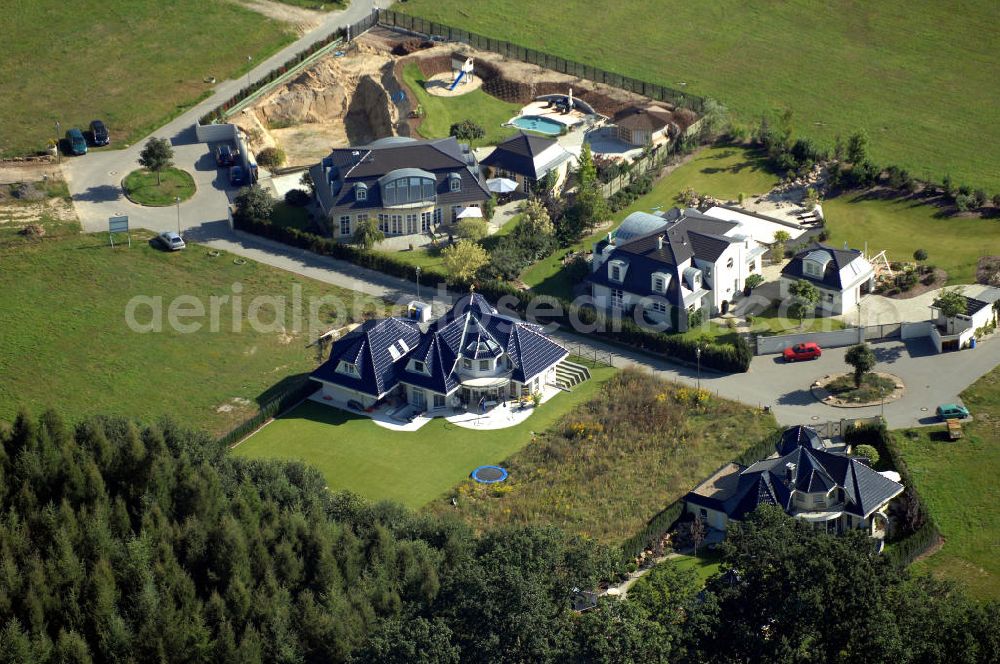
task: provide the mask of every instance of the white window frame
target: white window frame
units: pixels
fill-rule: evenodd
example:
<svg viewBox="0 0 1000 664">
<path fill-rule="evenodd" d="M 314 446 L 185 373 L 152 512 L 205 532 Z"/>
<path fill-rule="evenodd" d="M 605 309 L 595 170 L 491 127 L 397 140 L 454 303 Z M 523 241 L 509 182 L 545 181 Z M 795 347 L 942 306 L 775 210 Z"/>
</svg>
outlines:
<svg viewBox="0 0 1000 664">
<path fill-rule="evenodd" d="M 417 223 L 418 215 L 414 213 L 406 214 L 406 228 L 407 234 L 413 234 L 417 233 Z"/>
<path fill-rule="evenodd" d="M 491 369 L 491 362 L 488 358 L 484 360 L 479 360 L 479 371 L 487 371 Z"/>
<path fill-rule="evenodd" d="M 351 219 L 350 215 L 341 215 L 339 219 L 339 227 L 340 235 L 343 236 L 350 235 L 351 231 Z"/>
<path fill-rule="evenodd" d="M 355 201 L 367 201 L 367 195 L 368 191 L 367 186 L 361 183 L 355 184 Z"/>
<path fill-rule="evenodd" d="M 611 289 L 611 305 L 613 309 L 621 310 L 624 309 L 624 292 L 619 289 Z"/>
<path fill-rule="evenodd" d="M 421 232 L 427 232 L 430 230 L 432 217 L 432 212 L 428 211 L 420 213 Z"/>
</svg>

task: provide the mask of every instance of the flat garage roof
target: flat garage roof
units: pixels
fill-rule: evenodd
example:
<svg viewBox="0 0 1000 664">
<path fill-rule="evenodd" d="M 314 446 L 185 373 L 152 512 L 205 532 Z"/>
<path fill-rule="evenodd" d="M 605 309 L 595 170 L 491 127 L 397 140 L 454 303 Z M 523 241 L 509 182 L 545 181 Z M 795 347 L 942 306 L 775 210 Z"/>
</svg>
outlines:
<svg viewBox="0 0 1000 664">
<path fill-rule="evenodd" d="M 785 230 L 793 240 L 804 234 L 806 229 L 780 223 L 776 221 L 772 221 L 726 208 L 715 206 L 703 213 L 708 216 L 741 224 L 741 228 L 733 231 L 733 234 L 749 233 L 752 239 L 760 243 L 769 245 L 774 242 L 774 233 L 779 230 Z"/>
</svg>

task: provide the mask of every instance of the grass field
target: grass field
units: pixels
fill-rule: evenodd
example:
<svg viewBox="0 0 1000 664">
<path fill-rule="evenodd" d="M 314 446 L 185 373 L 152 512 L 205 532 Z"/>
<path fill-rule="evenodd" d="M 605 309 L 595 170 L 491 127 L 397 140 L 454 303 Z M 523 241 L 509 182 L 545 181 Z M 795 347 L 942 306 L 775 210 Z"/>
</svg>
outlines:
<svg viewBox="0 0 1000 664">
<path fill-rule="evenodd" d="M 718 99 L 750 122 L 773 110 L 793 109 L 796 132 L 831 144 L 838 133 L 845 136 L 862 127 L 870 133 L 874 160 L 903 166 L 917 176 L 938 179 L 949 173 L 957 182 L 996 190 L 1000 179 L 1000 151 L 987 149 L 1000 142 L 1000 87 L 996 83 L 1000 29 L 1000 4 L 992 0 L 970 0 L 958 8 L 949 3 L 914 3 L 903 0 L 887 0 L 878 3 L 790 1 L 786 2 L 723 0 L 708 5 L 677 0 L 629 0 L 598 6 L 584 0 L 529 2 L 525 0 L 412 0 L 398 6 L 402 11 L 634 77 Z"/>
<path fill-rule="evenodd" d="M 428 94 L 424 88 L 424 77 L 417 65 L 411 62 L 403 70 L 404 82 L 417 98 L 417 102 L 425 112 L 417 131 L 425 138 L 442 138 L 450 135 L 450 128 L 452 124 L 468 119 L 473 120 L 485 129 L 486 134 L 483 138 L 470 142 L 474 146 L 493 145 L 516 133 L 516 128 L 499 126 L 517 114 L 522 106 L 504 102 L 487 94 L 481 90 L 476 90 L 457 97 L 439 97 Z"/>
<path fill-rule="evenodd" d="M 305 305 L 311 296 L 329 294 L 339 297 L 346 307 L 373 300 L 252 262 L 237 266 L 231 254 L 211 258 L 204 247 L 192 245 L 182 252 L 167 253 L 146 243 L 150 233 L 134 232 L 131 248 L 110 249 L 105 234 L 6 244 L 0 248 L 0 412 L 0 418 L 10 419 L 22 403 L 36 412 L 51 405 L 70 420 L 94 413 L 117 413 L 148 421 L 169 413 L 184 424 L 219 433 L 245 418 L 290 378 L 315 368 L 314 352 L 306 350 L 308 307 L 300 333 L 294 330 L 291 311 L 294 284 L 299 284 Z M 264 295 L 287 298 L 286 333 L 253 330 L 249 320 L 242 320 L 241 331 L 233 332 L 232 300 L 219 308 L 218 331 L 213 333 L 205 318 L 183 318 L 181 323 L 206 322 L 200 331 L 184 335 L 168 326 L 170 303 L 179 295 L 194 296 L 211 313 L 209 296 L 233 296 L 240 283 L 243 311 L 249 313 L 255 296 Z M 163 332 L 134 333 L 126 323 L 126 305 L 133 296 L 162 297 Z M 152 321 L 152 305 L 137 308 L 134 319 L 143 324 Z M 265 324 L 274 322 L 274 307 L 265 303 L 256 319 Z M 335 311 L 323 307 L 319 317 L 325 325 Z"/>
<path fill-rule="evenodd" d="M 851 194 L 823 201 L 823 209 L 831 243 L 839 245 L 846 241 L 851 247 L 864 248 L 866 241 L 870 252 L 886 250 L 890 260 L 911 261 L 914 250 L 922 248 L 928 252 L 927 263 L 936 265 L 948 272 L 948 284 L 975 283 L 976 264 L 980 256 L 1000 253 L 1000 223 L 995 219 L 962 218 L 939 215 L 941 209 L 905 198 L 889 199 L 863 198 Z"/>
<path fill-rule="evenodd" d="M 983 599 L 1000 599 L 1000 497 L 997 490 L 996 473 L 1000 465 L 1000 368 L 996 368 L 962 393 L 962 400 L 974 415 L 974 421 L 963 425 L 965 437 L 956 443 L 948 442 L 942 426 L 912 430 L 912 436 L 897 434 L 904 458 L 916 483 L 916 487 L 937 523 L 945 540 L 943 549 L 913 566 L 918 570 L 927 570 L 943 577 L 963 582 L 972 594 Z"/>
<path fill-rule="evenodd" d="M 182 169 L 170 168 L 162 171 L 159 176 L 155 173 L 142 169 L 135 170 L 127 175 L 122 182 L 122 186 L 128 198 L 137 204 L 158 207 L 174 205 L 178 197 L 182 202 L 192 197 L 196 190 L 196 186 L 191 175 Z"/>
<path fill-rule="evenodd" d="M 5 81 L 5 94 L 0 95 L 0 155 L 24 153 L 42 149 L 56 134 L 55 122 L 60 121 L 62 133 L 71 127 L 85 128 L 95 117 L 105 120 L 115 146 L 132 143 L 207 95 L 211 86 L 203 80 L 211 75 L 221 80 L 238 76 L 246 71 L 248 54 L 258 62 L 292 40 L 290 28 L 226 0 L 79 0 L 69 3 L 52 0 L 31 0 L 4 4 L 4 57 L 0 59 L 0 80 Z"/>
<path fill-rule="evenodd" d="M 607 382 L 601 393 L 545 434 L 537 445 L 528 446 L 503 461 L 511 477 L 501 485 L 486 486 L 467 481 L 457 488 L 458 508 L 446 502 L 433 503 L 432 510 L 441 514 L 457 512 L 477 528 L 485 529 L 506 524 L 545 523 L 613 545 L 635 534 L 660 510 L 686 493 L 725 462 L 772 433 L 777 425 L 772 416 L 736 403 L 712 397 L 701 406 L 694 401 L 695 390 L 680 388 L 641 371 L 623 371 Z"/>
<path fill-rule="evenodd" d="M 306 402 L 272 423 L 234 449 L 241 456 L 303 460 L 319 469 L 325 476 L 331 489 L 347 489 L 371 500 L 394 500 L 413 508 L 418 508 L 437 498 L 468 476 L 477 466 L 499 462 L 530 443 L 532 431 L 544 431 L 577 406 L 593 397 L 602 383 L 615 373 L 611 368 L 594 368 L 592 380 L 581 384 L 573 392 L 556 395 L 521 424 L 501 430 L 473 431 L 448 424 L 443 418 L 436 418 L 415 432 L 390 432 L 364 417 L 313 402 Z"/>
<path fill-rule="evenodd" d="M 613 218 L 615 227 L 629 214 L 636 211 L 649 212 L 660 208 L 666 210 L 676 205 L 675 196 L 689 187 L 702 194 L 711 194 L 723 200 L 736 199 L 740 192 L 750 195 L 767 192 L 778 182 L 778 178 L 765 170 L 762 156 L 757 151 L 738 146 L 722 146 L 703 149 L 689 161 L 655 183 L 652 191 L 636 200 L 634 204 L 616 213 Z M 529 267 L 522 273 L 521 278 L 538 293 L 568 297 L 574 285 L 570 275 L 563 271 L 561 261 L 567 250 L 563 249 Z M 590 250 L 593 242 L 607 234 L 606 228 L 576 243 L 573 248 Z"/>
</svg>

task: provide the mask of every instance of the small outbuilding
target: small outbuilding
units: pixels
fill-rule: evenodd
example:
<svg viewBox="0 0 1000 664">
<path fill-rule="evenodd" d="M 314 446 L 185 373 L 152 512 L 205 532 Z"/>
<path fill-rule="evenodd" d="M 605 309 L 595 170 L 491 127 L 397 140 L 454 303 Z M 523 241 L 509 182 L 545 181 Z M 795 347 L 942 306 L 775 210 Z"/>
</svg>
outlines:
<svg viewBox="0 0 1000 664">
<path fill-rule="evenodd" d="M 643 106 L 630 106 L 615 114 L 613 120 L 619 140 L 635 146 L 642 146 L 665 141 L 679 133 L 679 127 L 675 124 L 672 111 L 664 107 L 654 104 L 650 104 Z"/>
</svg>

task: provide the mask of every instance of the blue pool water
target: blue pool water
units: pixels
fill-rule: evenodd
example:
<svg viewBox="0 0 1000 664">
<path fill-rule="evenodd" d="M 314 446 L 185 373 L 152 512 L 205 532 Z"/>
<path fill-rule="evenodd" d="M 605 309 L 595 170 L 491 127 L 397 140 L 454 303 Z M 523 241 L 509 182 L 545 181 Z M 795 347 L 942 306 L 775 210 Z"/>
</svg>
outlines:
<svg viewBox="0 0 1000 664">
<path fill-rule="evenodd" d="M 561 134 L 564 125 L 560 123 L 541 116 L 532 116 L 520 116 L 512 120 L 512 124 L 522 129 L 528 130 L 548 135 L 556 136 Z"/>
</svg>

